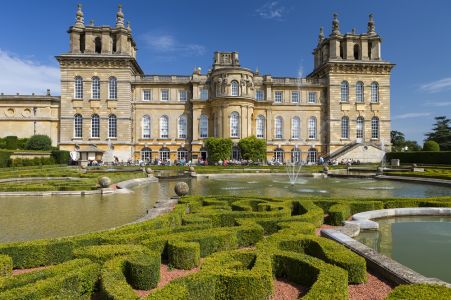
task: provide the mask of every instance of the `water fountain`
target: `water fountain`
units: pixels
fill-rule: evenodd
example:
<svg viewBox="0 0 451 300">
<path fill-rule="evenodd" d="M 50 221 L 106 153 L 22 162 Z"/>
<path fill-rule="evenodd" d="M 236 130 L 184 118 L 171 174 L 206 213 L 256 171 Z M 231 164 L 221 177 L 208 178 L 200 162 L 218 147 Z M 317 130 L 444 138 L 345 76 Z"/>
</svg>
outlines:
<svg viewBox="0 0 451 300">
<path fill-rule="evenodd" d="M 383 175 L 384 170 L 386 167 L 386 155 L 385 144 L 383 139 L 381 139 L 381 149 L 383 152 L 383 154 L 381 160 L 380 167 L 378 169 L 377 174 L 382 175 Z"/>
<path fill-rule="evenodd" d="M 297 178 L 299 177 L 300 172 L 302 168 L 302 162 L 287 162 L 285 165 L 286 172 L 289 178 L 289 181 L 291 185 L 293 185 L 297 182 Z"/>
</svg>

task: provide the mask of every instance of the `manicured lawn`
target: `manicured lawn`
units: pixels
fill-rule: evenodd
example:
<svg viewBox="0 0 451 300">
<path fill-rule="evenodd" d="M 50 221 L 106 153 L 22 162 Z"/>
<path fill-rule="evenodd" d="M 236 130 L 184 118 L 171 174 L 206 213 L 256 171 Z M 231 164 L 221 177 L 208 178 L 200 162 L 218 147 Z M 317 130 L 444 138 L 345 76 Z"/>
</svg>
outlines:
<svg viewBox="0 0 451 300">
<path fill-rule="evenodd" d="M 64 166 L 60 165 L 54 165 L 50 166 L 42 166 L 11 168 L 6 168 L 0 169 L 0 179 L 13 178 L 38 177 L 72 177 L 79 178 L 79 180 L 44 180 L 28 182 L 16 182 L 0 183 L 0 192 L 31 191 L 58 191 L 95 190 L 97 187 L 97 181 L 99 177 L 104 176 L 108 177 L 115 183 L 126 180 L 145 177 L 145 175 L 142 171 L 130 172 L 87 173 L 83 174 L 80 173 L 78 167 Z"/>
<path fill-rule="evenodd" d="M 451 180 L 451 167 L 447 166 L 442 166 L 444 167 L 423 167 L 425 168 L 424 172 L 397 172 L 395 171 L 391 172 L 387 172 L 384 174 L 389 175 L 404 176 L 429 178 L 433 178 Z"/>
</svg>

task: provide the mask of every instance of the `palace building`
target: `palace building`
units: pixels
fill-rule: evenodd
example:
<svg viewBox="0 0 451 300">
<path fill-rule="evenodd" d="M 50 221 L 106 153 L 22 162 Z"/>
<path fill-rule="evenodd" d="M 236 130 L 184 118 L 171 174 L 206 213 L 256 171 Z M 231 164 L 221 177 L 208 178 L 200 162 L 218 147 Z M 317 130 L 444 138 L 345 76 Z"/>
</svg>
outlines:
<svg viewBox="0 0 451 300">
<path fill-rule="evenodd" d="M 117 13 L 115 27 L 85 25 L 82 10 L 79 5 L 75 24 L 69 28 L 70 50 L 56 57 L 60 65 L 61 75 L 61 98 L 47 96 L 34 100 L 49 106 L 49 128 L 37 132 L 51 136 L 63 150 L 110 152 L 108 160 L 115 156 L 124 161 L 131 159 L 153 160 L 157 158 L 164 160 L 209 158 L 203 141 L 209 137 L 231 138 L 235 144 L 242 138 L 254 136 L 267 142 L 267 160 L 315 162 L 321 156 L 336 159 L 351 158 L 365 162 L 380 161 L 384 152 L 390 148 L 390 72 L 394 65 L 381 58 L 381 38 L 375 30 L 373 15 L 369 17 L 367 33 L 358 34 L 354 31 L 347 33 L 340 32 L 338 17 L 334 15 L 331 34 L 326 37 L 321 27 L 316 46 L 313 51 L 314 70 L 304 78 L 278 77 L 261 73 L 242 66 L 238 52 L 215 51 L 211 69 L 202 74 L 200 68 L 187 75 L 146 75 L 136 61 L 137 50 L 130 26 L 125 24 L 121 5 Z M 19 122 L 17 115 L 33 123 L 33 104 L 28 105 L 30 95 L 14 103 L 4 102 L 14 96 L 0 96 L 0 124 Z M 239 158 L 239 148 L 234 146 L 233 157 Z M 56 104 L 59 110 L 57 117 L 52 110 Z M 23 109 L 25 113 L 11 113 Z M 27 129 L 25 134 L 29 135 L 32 129 Z M 56 130 L 53 120 L 57 120 Z"/>
</svg>

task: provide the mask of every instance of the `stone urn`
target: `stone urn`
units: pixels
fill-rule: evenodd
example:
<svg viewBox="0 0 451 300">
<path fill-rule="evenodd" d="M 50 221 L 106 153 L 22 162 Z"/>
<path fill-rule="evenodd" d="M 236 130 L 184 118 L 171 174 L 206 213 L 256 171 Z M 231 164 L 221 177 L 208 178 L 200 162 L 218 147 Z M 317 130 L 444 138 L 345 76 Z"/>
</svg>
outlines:
<svg viewBox="0 0 451 300">
<path fill-rule="evenodd" d="M 329 167 L 326 165 L 324 165 L 323 168 L 323 173 L 328 174 L 329 170 Z"/>
<path fill-rule="evenodd" d="M 190 190 L 188 184 L 184 182 L 177 182 L 174 188 L 175 193 L 179 196 L 184 196 L 188 194 Z"/>
<path fill-rule="evenodd" d="M 384 171 L 384 168 L 382 167 L 378 167 L 377 170 L 377 175 L 383 175 Z"/>
<path fill-rule="evenodd" d="M 105 176 L 98 178 L 98 182 L 101 188 L 108 188 L 111 184 L 112 183 L 110 178 Z"/>
<path fill-rule="evenodd" d="M 153 173 L 154 172 L 150 167 L 146 167 L 148 168 L 145 168 L 145 173 L 149 175 Z"/>
<path fill-rule="evenodd" d="M 195 172 L 195 168 L 192 166 L 190 166 L 189 169 L 190 172 Z"/>
</svg>

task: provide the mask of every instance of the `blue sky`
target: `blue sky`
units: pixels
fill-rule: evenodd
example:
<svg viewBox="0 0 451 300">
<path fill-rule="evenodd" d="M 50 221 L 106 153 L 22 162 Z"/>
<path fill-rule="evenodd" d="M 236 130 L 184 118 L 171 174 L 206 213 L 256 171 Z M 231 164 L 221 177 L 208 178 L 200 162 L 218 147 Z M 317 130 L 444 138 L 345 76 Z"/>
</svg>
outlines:
<svg viewBox="0 0 451 300">
<path fill-rule="evenodd" d="M 355 27 L 358 32 L 365 32 L 369 13 L 374 13 L 377 32 L 383 37 L 382 52 L 383 58 L 396 64 L 392 74 L 392 129 L 403 131 L 408 138 L 422 142 L 425 133 L 431 129 L 434 116 L 443 115 L 451 116 L 451 54 L 450 21 L 451 1 L 446 0 L 424 1 L 411 0 L 349 1 L 328 0 L 306 1 L 285 0 L 269 1 L 157 0 L 122 1 L 126 20 L 130 20 L 134 37 L 138 46 L 138 61 L 147 74 L 191 74 L 194 67 L 201 66 L 204 73 L 210 67 L 214 50 L 240 51 L 241 65 L 254 69 L 258 67 L 261 73 L 269 73 L 276 76 L 295 76 L 308 74 L 312 69 L 313 59 L 311 53 L 316 44 L 319 26 L 324 25 L 326 36 L 330 31 L 333 11 L 339 14 L 341 32 L 349 32 Z M 54 56 L 67 51 L 69 46 L 68 27 L 74 23 L 77 1 L 44 0 L 36 1 L 2 1 L 2 23 L 4 28 L 0 42 L 0 93 L 44 93 L 46 88 L 50 88 L 59 95 L 59 71 Z M 114 25 L 118 1 L 86 0 L 82 1 L 86 24 L 92 19 L 98 25 Z"/>
</svg>

